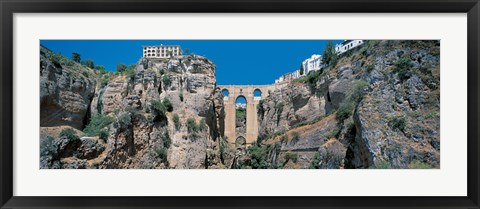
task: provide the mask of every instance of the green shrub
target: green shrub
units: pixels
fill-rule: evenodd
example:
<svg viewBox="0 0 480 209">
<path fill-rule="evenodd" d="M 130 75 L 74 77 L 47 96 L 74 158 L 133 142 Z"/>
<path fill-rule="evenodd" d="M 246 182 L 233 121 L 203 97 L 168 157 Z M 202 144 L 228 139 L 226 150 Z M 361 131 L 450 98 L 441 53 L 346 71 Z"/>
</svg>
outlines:
<svg viewBox="0 0 480 209">
<path fill-rule="evenodd" d="M 99 138 L 103 140 L 107 140 L 109 135 L 108 131 L 104 129 L 101 129 L 98 134 Z"/>
<path fill-rule="evenodd" d="M 101 79 L 100 86 L 100 88 L 105 88 L 103 87 L 107 86 L 111 79 L 109 74 L 104 74 Z"/>
<path fill-rule="evenodd" d="M 349 102 L 343 102 L 337 110 L 336 113 L 336 117 L 339 122 L 343 121 L 349 117 L 352 113 L 354 109 L 353 104 Z"/>
<path fill-rule="evenodd" d="M 340 132 L 340 129 L 336 128 L 334 129 L 327 134 L 326 137 L 327 139 L 336 138 Z"/>
<path fill-rule="evenodd" d="M 164 87 L 167 87 L 171 85 L 171 78 L 167 75 L 163 75 L 162 79 L 162 83 L 166 86 Z"/>
<path fill-rule="evenodd" d="M 200 121 L 199 126 L 199 130 L 206 130 L 207 127 L 206 122 L 206 121 L 203 117 Z"/>
<path fill-rule="evenodd" d="M 98 73 L 98 74 L 102 75 L 106 73 L 105 67 L 101 65 L 97 65 L 96 67 L 95 65 L 95 69 Z"/>
<path fill-rule="evenodd" d="M 72 128 L 65 128 L 60 132 L 59 136 L 61 137 L 65 137 L 69 139 L 70 140 L 78 140 L 80 139 L 78 135 L 77 137 L 75 130 Z"/>
<path fill-rule="evenodd" d="M 224 162 L 225 150 L 227 145 L 225 144 L 227 143 L 226 140 L 222 139 L 224 138 L 219 138 L 218 143 L 219 143 L 220 159 L 222 162 L 223 164 Z"/>
<path fill-rule="evenodd" d="M 103 102 L 102 100 L 104 92 L 104 89 L 101 89 L 99 93 L 98 99 L 97 102 L 97 113 L 100 114 L 102 113 Z"/>
<path fill-rule="evenodd" d="M 257 169 L 265 169 L 270 167 L 270 163 L 268 163 L 267 148 L 267 146 L 258 146 L 254 145 L 247 148 L 247 151 L 251 158 L 251 164 L 252 168 Z"/>
<path fill-rule="evenodd" d="M 308 83 L 310 88 L 313 91 L 315 89 L 316 85 L 317 82 L 320 77 L 321 73 L 322 75 L 323 70 L 319 70 L 315 71 L 310 71 L 307 75 L 293 80 L 293 82 L 298 83 Z"/>
<path fill-rule="evenodd" d="M 283 135 L 280 139 L 280 142 L 283 143 L 288 140 L 288 136 L 287 135 Z"/>
<path fill-rule="evenodd" d="M 348 100 L 351 102 L 353 102 L 355 105 L 359 103 L 363 97 L 366 89 L 368 87 L 368 83 L 366 81 L 362 80 L 357 80 L 354 82 L 354 86 L 351 92 L 350 92 Z"/>
<path fill-rule="evenodd" d="M 282 102 L 278 102 L 280 103 L 276 103 L 274 107 L 276 115 L 277 115 L 277 124 L 280 119 L 281 115 L 283 111 L 284 105 Z"/>
<path fill-rule="evenodd" d="M 63 61 L 66 65 L 70 67 L 75 65 L 75 62 L 74 61 L 70 59 L 64 58 Z"/>
<path fill-rule="evenodd" d="M 405 116 L 395 116 L 397 117 L 393 117 L 389 120 L 389 124 L 393 130 L 399 130 L 403 132 L 406 126 L 406 120 Z"/>
<path fill-rule="evenodd" d="M 199 127 L 196 122 L 195 119 L 191 118 L 188 118 L 187 121 L 187 129 L 189 133 L 196 133 L 199 129 Z"/>
<path fill-rule="evenodd" d="M 152 110 L 156 111 L 157 115 L 158 114 L 164 115 L 167 110 L 167 109 L 164 105 L 163 103 L 158 100 L 154 100 L 156 99 L 150 101 L 150 102 Z"/>
<path fill-rule="evenodd" d="M 105 138 L 105 136 L 108 137 L 108 132 L 102 130 L 113 122 L 113 118 L 110 117 L 102 114 L 97 114 L 92 117 L 87 125 L 83 131 L 87 136 L 97 136 Z"/>
<path fill-rule="evenodd" d="M 179 97 L 181 102 L 185 101 L 184 100 L 184 97 L 183 92 L 184 91 L 180 92 Z"/>
<path fill-rule="evenodd" d="M 168 131 L 164 131 L 164 132 L 161 137 L 163 144 L 164 147 L 166 148 L 170 148 L 171 142 L 172 142 L 170 137 Z"/>
<path fill-rule="evenodd" d="M 323 71 L 324 70 L 319 70 L 317 71 L 310 71 L 307 75 L 307 79 L 310 89 L 313 90 L 315 89 L 316 85 L 317 82 L 320 77 L 320 76 Z"/>
<path fill-rule="evenodd" d="M 89 73 L 88 72 L 84 70 L 83 72 L 82 70 L 82 75 L 87 78 L 89 78 Z"/>
<path fill-rule="evenodd" d="M 162 102 L 163 105 L 168 112 L 169 112 L 173 111 L 173 107 L 170 101 L 167 97 L 165 97 Z"/>
<path fill-rule="evenodd" d="M 368 83 L 362 80 L 356 80 L 352 89 L 345 101 L 342 102 L 337 110 L 337 114 L 336 116 L 337 120 L 341 122 L 350 117 L 355 108 L 356 105 L 362 100 L 366 90 L 368 86 Z"/>
<path fill-rule="evenodd" d="M 88 60 L 86 60 L 86 66 L 92 69 L 94 69 L 95 68 L 94 61 L 90 59 Z"/>
<path fill-rule="evenodd" d="M 409 169 L 431 169 L 433 168 L 430 164 L 418 161 L 419 160 L 415 160 L 411 162 L 408 166 Z"/>
<path fill-rule="evenodd" d="M 157 147 L 155 151 L 159 159 L 160 158 L 163 162 L 167 162 L 168 158 L 167 160 L 168 153 L 167 148 L 163 147 Z"/>
<path fill-rule="evenodd" d="M 131 117 L 129 113 L 123 112 L 125 113 L 120 114 L 117 118 L 117 122 L 121 128 L 127 128 L 131 123 Z"/>
<path fill-rule="evenodd" d="M 432 111 L 434 112 L 429 112 L 426 117 L 429 119 L 436 118 L 440 117 L 440 114 L 436 111 Z"/>
<path fill-rule="evenodd" d="M 320 167 L 319 162 L 320 164 L 321 157 L 319 152 L 316 152 L 313 159 L 312 160 L 310 164 L 310 167 L 308 168 L 313 169 L 319 169 Z"/>
<path fill-rule="evenodd" d="M 179 116 L 176 112 L 173 116 L 173 120 L 175 127 L 176 130 L 179 130 L 181 126 Z"/>
<path fill-rule="evenodd" d="M 288 152 L 286 153 L 285 154 L 285 163 L 289 162 L 287 161 L 293 161 L 291 162 L 296 163 L 298 159 L 298 155 L 296 153 Z"/>
<path fill-rule="evenodd" d="M 274 108 L 275 108 L 275 110 L 276 114 L 281 115 L 283 111 L 284 104 L 281 102 L 280 102 L 276 104 Z"/>
<path fill-rule="evenodd" d="M 128 78 L 133 79 L 134 79 L 135 75 L 135 71 L 136 65 L 134 64 L 132 64 L 128 66 L 123 72 L 123 74 L 127 76 Z"/>
<path fill-rule="evenodd" d="M 246 118 L 246 110 L 245 108 L 239 107 L 240 108 L 236 108 L 236 113 L 235 115 L 237 120 L 245 120 Z"/>
<path fill-rule="evenodd" d="M 116 70 L 117 68 L 117 72 L 121 73 L 125 71 L 127 67 L 125 64 L 120 64 L 122 63 L 118 64 L 117 63 Z"/>
<path fill-rule="evenodd" d="M 291 133 L 291 140 L 299 140 L 300 134 L 298 132 L 294 131 Z"/>
<path fill-rule="evenodd" d="M 52 54 L 49 58 L 56 67 L 61 67 L 61 65 L 63 60 L 61 55 L 59 54 L 52 53 Z"/>
<path fill-rule="evenodd" d="M 412 74 L 411 75 L 410 69 L 412 66 L 413 65 L 411 61 L 408 57 L 402 57 L 394 63 L 395 69 L 398 74 L 398 75 L 401 80 L 405 80 L 409 78 Z"/>
</svg>

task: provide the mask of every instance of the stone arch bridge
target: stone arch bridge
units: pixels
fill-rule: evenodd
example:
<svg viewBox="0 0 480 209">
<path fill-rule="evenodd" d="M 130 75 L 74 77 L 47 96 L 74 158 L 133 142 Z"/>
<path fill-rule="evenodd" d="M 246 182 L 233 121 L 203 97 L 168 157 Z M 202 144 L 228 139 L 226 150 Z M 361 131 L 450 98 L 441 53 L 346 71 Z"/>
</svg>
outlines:
<svg viewBox="0 0 480 209">
<path fill-rule="evenodd" d="M 245 138 L 247 144 L 253 144 L 257 139 L 259 131 L 258 117 L 257 110 L 257 106 L 260 100 L 268 96 L 269 92 L 272 92 L 281 86 L 277 84 L 272 84 L 270 85 L 219 85 L 218 87 L 223 91 L 228 90 L 228 96 L 224 96 L 225 119 L 224 123 L 225 127 L 224 135 L 226 136 L 229 143 L 235 143 L 237 138 L 241 137 Z M 236 133 L 236 99 L 243 96 L 246 100 L 246 133 Z M 253 92 L 257 90 L 261 91 L 261 95 L 255 96 Z"/>
</svg>

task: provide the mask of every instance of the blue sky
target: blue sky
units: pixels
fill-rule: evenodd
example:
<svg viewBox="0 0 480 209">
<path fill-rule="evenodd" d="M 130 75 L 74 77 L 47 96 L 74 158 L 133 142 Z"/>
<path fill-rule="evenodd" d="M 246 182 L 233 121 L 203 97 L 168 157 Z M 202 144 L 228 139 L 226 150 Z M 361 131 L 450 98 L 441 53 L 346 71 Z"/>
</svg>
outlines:
<svg viewBox="0 0 480 209">
<path fill-rule="evenodd" d="M 172 44 L 179 45 L 184 49 L 188 48 L 190 52 L 207 57 L 217 66 L 216 75 L 218 85 L 234 84 L 239 85 L 248 85 L 269 84 L 273 83 L 275 79 L 284 74 L 298 69 L 302 61 L 314 54 L 322 54 L 327 41 L 321 40 L 41 40 L 40 43 L 55 52 L 71 57 L 72 52 L 76 52 L 80 54 L 82 60 L 92 59 L 96 65 L 104 65 L 109 71 L 116 71 L 116 65 L 120 63 L 129 64 L 135 64 L 142 56 L 142 45 L 168 45 Z M 341 42 L 339 39 L 332 42 L 337 43 Z"/>
</svg>

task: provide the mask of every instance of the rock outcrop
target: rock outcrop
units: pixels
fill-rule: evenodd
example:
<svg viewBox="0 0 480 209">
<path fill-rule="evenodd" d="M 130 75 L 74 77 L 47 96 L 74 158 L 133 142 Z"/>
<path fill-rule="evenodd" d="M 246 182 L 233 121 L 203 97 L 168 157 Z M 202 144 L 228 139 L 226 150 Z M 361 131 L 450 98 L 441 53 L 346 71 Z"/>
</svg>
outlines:
<svg viewBox="0 0 480 209">
<path fill-rule="evenodd" d="M 84 124 L 84 120 L 88 113 L 90 102 L 95 92 L 96 82 L 94 71 L 74 62 L 66 62 L 59 56 L 50 51 L 45 48 L 41 47 L 40 60 L 40 127 L 51 127 L 55 126 L 68 125 L 78 129 L 82 129 Z"/>
<path fill-rule="evenodd" d="M 285 168 L 398 168 L 439 167 L 440 140 L 439 135 L 439 41 L 371 41 L 349 54 L 341 56 L 337 63 L 291 83 L 288 87 L 275 91 L 262 101 L 259 113 L 260 135 L 267 140 L 258 147 L 263 148 L 280 142 L 280 149 L 274 154 L 278 156 L 275 163 L 271 155 L 267 162 L 272 165 L 284 162 Z M 284 161 L 286 154 L 288 159 L 296 158 L 295 163 L 291 160 Z"/>
</svg>

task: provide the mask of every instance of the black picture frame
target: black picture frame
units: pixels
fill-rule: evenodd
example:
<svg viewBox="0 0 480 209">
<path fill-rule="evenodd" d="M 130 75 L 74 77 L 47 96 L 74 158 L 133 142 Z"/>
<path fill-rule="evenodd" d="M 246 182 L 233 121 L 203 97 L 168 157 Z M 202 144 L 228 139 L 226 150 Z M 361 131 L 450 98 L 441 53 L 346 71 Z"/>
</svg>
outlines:
<svg viewBox="0 0 480 209">
<path fill-rule="evenodd" d="M 1 40 L 0 44 L 1 52 L 0 61 L 1 67 L 0 102 L 1 107 L 0 148 L 1 159 L 0 168 L 0 202 L 1 208 L 135 208 L 479 208 L 479 136 L 480 128 L 478 124 L 479 116 L 480 72 L 479 65 L 479 20 L 480 6 L 478 0 L 414 0 L 410 1 L 388 0 L 339 0 L 335 1 L 327 0 L 235 0 L 231 1 L 219 0 L 93 0 L 86 1 L 73 0 L 0 0 L 1 18 Z M 312 13 L 468 13 L 468 19 L 468 163 L 468 195 L 464 197 L 305 197 L 140 197 L 27 197 L 13 196 L 13 120 L 13 89 L 13 13 L 94 13 L 200 13 L 204 12 L 223 13 L 245 13 L 252 12 L 281 13 L 279 12 Z"/>
</svg>

